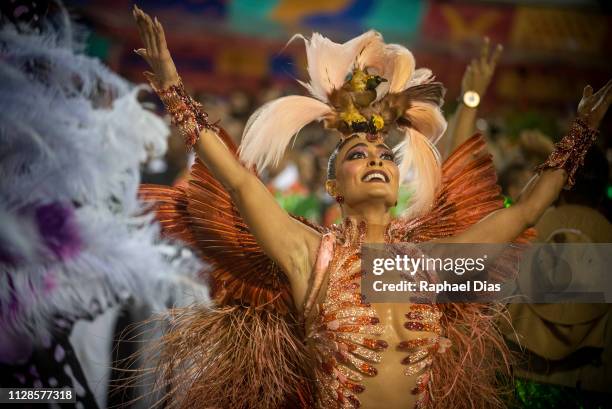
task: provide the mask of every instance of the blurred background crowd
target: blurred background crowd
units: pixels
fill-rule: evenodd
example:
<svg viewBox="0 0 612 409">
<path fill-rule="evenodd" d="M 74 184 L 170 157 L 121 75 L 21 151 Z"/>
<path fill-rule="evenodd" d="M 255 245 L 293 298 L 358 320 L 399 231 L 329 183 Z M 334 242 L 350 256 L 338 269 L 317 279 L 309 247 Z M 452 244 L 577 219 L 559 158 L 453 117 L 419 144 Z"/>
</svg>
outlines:
<svg viewBox="0 0 612 409">
<path fill-rule="evenodd" d="M 612 71 L 609 61 L 612 5 L 603 1 L 557 0 L 517 1 L 336 0 L 316 1 L 278 0 L 206 0 L 174 1 L 152 0 L 137 4 L 163 22 L 170 50 L 188 90 L 201 101 L 213 120 L 217 120 L 238 143 L 247 119 L 257 107 L 279 96 L 306 93 L 296 80 L 306 78 L 303 46 L 300 41 L 287 42 L 294 34 L 318 31 L 340 43 L 372 28 L 380 31 L 388 42 L 401 42 L 414 53 L 418 67 L 429 67 L 447 89 L 444 111 L 449 120 L 457 106 L 465 68 L 479 53 L 484 36 L 505 48 L 491 83 L 481 104 L 475 130 L 485 135 L 493 152 L 503 191 L 510 203 L 531 176 L 533 167 L 547 157 L 553 142 L 560 139 L 574 114 L 583 88 L 588 83 L 597 88 L 605 84 Z M 327 224 L 338 221 L 339 209 L 323 190 L 326 162 L 336 140 L 327 136 L 321 125 L 312 125 L 302 130 L 299 139 L 279 166 L 262 176 L 283 206 L 293 213 Z M 144 82 L 145 62 L 132 51 L 141 46 L 130 12 L 133 2 L 128 0 L 79 0 L 66 3 L 91 31 L 88 53 L 99 57 L 115 71 L 135 82 Z M 185 151 L 179 136 L 175 134 L 166 157 L 153 160 L 145 169 L 144 182 L 173 184 L 183 176 L 192 158 Z M 609 219 L 612 193 L 605 168 L 612 162 L 612 149 L 608 137 L 599 139 L 599 149 L 591 155 L 596 167 L 588 189 L 597 208 Z M 612 123 L 608 117 L 602 127 L 602 133 L 607 135 Z M 162 115 L 164 109 L 154 96 L 150 98 Z"/>
<path fill-rule="evenodd" d="M 306 79 L 304 49 L 301 41 L 288 42 L 294 34 L 317 31 L 340 43 L 373 28 L 381 32 L 387 42 L 399 42 L 413 51 L 418 67 L 429 67 L 448 90 L 443 111 L 450 122 L 459 104 L 464 73 L 471 60 L 478 57 L 485 37 L 493 44 L 503 44 L 504 50 L 478 110 L 475 131 L 484 134 L 492 153 L 507 206 L 511 205 L 532 175 L 534 167 L 545 160 L 574 117 L 584 86 L 590 84 L 597 90 L 612 76 L 612 3 L 603 0 L 445 1 L 407 0 L 184 0 L 178 1 L 150 0 L 136 3 L 163 23 L 170 52 L 189 92 L 204 105 L 206 111 L 239 143 L 248 117 L 259 106 L 280 96 L 307 93 L 296 80 Z M 612 385 L 612 322 L 609 305 L 595 304 L 553 311 L 515 305 L 513 323 L 523 337 L 517 340 L 509 331 L 508 342 L 523 345 L 527 364 L 517 370 L 516 392 L 523 407 L 556 407 L 562 401 L 569 407 L 606 407 Z M 609 178 L 612 161 L 612 116 L 608 114 L 601 127 L 602 136 L 588 155 L 574 190 L 562 193 L 558 205 L 547 214 L 539 226 L 539 241 L 612 242 L 612 185 Z M 324 191 L 327 161 L 336 141 L 318 124 L 308 125 L 278 167 L 260 175 L 283 207 L 292 213 L 326 225 L 339 221 L 340 213 L 338 205 Z M 142 47 L 131 13 L 133 0 L 74 0 L 64 2 L 79 23 L 89 30 L 86 53 L 99 58 L 112 70 L 135 83 L 144 82 L 145 63 L 133 50 Z M 143 168 L 142 182 L 172 185 L 185 182 L 194 155 L 186 151 L 179 132 L 170 137 L 166 156 L 150 159 Z M 142 96 L 161 117 L 165 114 L 161 103 L 154 94 L 143 92 Z M 446 135 L 439 144 L 443 152 L 448 142 Z"/>
</svg>

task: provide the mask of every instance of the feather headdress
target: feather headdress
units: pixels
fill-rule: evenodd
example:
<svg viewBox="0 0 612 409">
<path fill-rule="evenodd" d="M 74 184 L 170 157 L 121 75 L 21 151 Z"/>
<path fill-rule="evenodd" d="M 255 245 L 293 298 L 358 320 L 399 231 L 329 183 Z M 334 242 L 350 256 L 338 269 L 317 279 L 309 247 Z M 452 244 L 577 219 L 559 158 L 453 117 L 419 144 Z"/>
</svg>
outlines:
<svg viewBox="0 0 612 409">
<path fill-rule="evenodd" d="M 256 111 L 249 120 L 244 132 L 240 149 L 240 158 L 248 166 L 256 165 L 260 169 L 279 162 L 291 140 L 305 125 L 316 120 L 324 121 L 326 128 L 339 130 L 342 139 L 354 133 L 362 133 L 383 138 L 393 126 L 400 129 L 404 135 L 404 141 L 395 148 L 400 158 L 400 170 L 401 180 L 412 185 L 413 199 L 407 210 L 410 216 L 421 213 L 430 207 L 440 180 L 440 156 L 434 145 L 446 129 L 446 122 L 440 111 L 445 90 L 428 69 L 415 69 L 415 61 L 411 52 L 401 45 L 384 43 L 382 36 L 377 32 L 371 30 L 343 44 L 336 43 L 315 32 L 309 40 L 300 35 L 293 36 L 305 41 L 310 82 L 301 82 L 313 97 L 289 96 L 271 101 Z"/>
</svg>

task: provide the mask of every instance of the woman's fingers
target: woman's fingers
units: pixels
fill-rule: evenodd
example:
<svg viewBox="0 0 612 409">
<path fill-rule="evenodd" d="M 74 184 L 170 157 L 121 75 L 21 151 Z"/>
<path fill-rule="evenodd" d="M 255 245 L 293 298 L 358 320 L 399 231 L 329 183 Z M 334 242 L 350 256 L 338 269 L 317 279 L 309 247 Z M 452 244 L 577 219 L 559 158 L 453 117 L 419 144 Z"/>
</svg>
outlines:
<svg viewBox="0 0 612 409">
<path fill-rule="evenodd" d="M 595 96 L 595 97 L 599 98 L 601 97 L 609 91 L 612 86 L 612 79 L 611 79 L 601 88 L 594 94 Z M 592 87 L 591 89 L 591 94 L 592 92 Z"/>
<path fill-rule="evenodd" d="M 610 80 L 609 83 L 608 87 L 606 91 L 605 100 L 608 106 L 610 103 L 612 103 L 612 80 Z"/>
<path fill-rule="evenodd" d="M 138 9 L 137 11 L 139 16 L 139 28 L 141 32 L 141 36 L 148 52 L 150 56 L 155 55 L 153 36 L 151 34 L 151 30 L 147 21 L 147 16 L 142 10 Z"/>
<path fill-rule="evenodd" d="M 135 10 L 137 17 L 137 21 L 140 35 L 145 45 L 145 47 L 148 51 L 150 55 L 154 53 L 153 42 L 153 38 L 151 34 L 151 30 L 148 23 L 147 18 L 148 16 L 139 8 L 135 5 Z"/>
<path fill-rule="evenodd" d="M 500 44 L 498 44 L 495 49 L 491 58 L 490 63 L 491 68 L 494 69 L 496 66 L 497 62 L 498 62 L 500 57 L 503 50 L 503 46 Z"/>
<path fill-rule="evenodd" d="M 473 69 L 472 64 L 469 64 L 466 69 L 465 73 L 464 74 L 463 84 L 462 84 L 464 88 L 469 88 L 470 90 L 473 86 Z"/>
<path fill-rule="evenodd" d="M 146 33 L 149 44 L 149 47 L 147 48 L 152 55 L 157 55 L 158 53 L 156 35 L 154 30 L 152 21 L 149 15 L 143 12 L 144 19 L 145 21 Z"/>
<path fill-rule="evenodd" d="M 602 104 L 604 108 L 603 109 L 607 110 L 609 106 L 612 102 L 612 80 L 609 80 L 607 84 L 597 93 L 602 92 L 601 97 Z"/>
<path fill-rule="evenodd" d="M 594 119 L 591 126 L 594 128 L 598 127 L 601 121 L 606 114 L 612 100 L 612 81 L 608 81 L 608 83 L 603 87 L 595 94 L 590 98 L 592 101 L 590 105 L 591 106 L 590 113 Z"/>
<path fill-rule="evenodd" d="M 136 24 L 139 34 L 139 36 L 141 40 L 145 46 L 146 48 L 146 40 L 145 33 L 143 27 L 143 23 L 139 10 L 136 6 L 134 6 L 133 13 L 134 19 L 135 17 Z"/>
<path fill-rule="evenodd" d="M 595 93 L 594 94 L 593 89 L 589 84 L 584 88 L 583 95 L 578 107 L 578 113 L 586 118 L 591 128 L 597 128 L 612 102 L 612 80 L 609 80 L 604 86 Z"/>
<path fill-rule="evenodd" d="M 481 49 L 480 60 L 481 64 L 485 65 L 487 62 L 489 53 L 489 49 L 490 41 L 488 37 L 485 37 Z"/>
<path fill-rule="evenodd" d="M 135 5 L 133 12 L 145 48 L 135 50 L 136 53 L 144 58 L 151 68 L 151 72 L 145 73 L 145 77 L 151 82 L 159 87 L 165 87 L 173 84 L 179 80 L 177 72 L 166 45 L 166 41 L 162 25 L 157 18 L 152 17 L 136 6 Z"/>
<path fill-rule="evenodd" d="M 147 50 L 143 48 L 138 49 L 134 50 L 135 53 L 141 57 L 150 65 L 151 65 L 148 54 L 147 55 Z"/>
<path fill-rule="evenodd" d="M 478 68 L 478 62 L 475 58 L 471 60 L 468 66 L 469 69 L 473 72 L 475 72 Z"/>
<path fill-rule="evenodd" d="M 167 45 L 163 28 L 161 24 L 157 18 L 155 18 L 155 24 L 156 36 L 158 44 L 158 49 L 160 52 L 167 49 Z"/>
</svg>

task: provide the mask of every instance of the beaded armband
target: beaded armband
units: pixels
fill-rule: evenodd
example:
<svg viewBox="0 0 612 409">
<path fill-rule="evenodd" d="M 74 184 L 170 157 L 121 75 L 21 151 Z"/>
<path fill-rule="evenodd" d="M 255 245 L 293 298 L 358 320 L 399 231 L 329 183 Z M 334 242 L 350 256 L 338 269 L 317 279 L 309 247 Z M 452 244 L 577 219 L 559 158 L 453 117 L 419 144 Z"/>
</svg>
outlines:
<svg viewBox="0 0 612 409">
<path fill-rule="evenodd" d="M 596 139 L 599 131 L 589 127 L 585 121 L 577 117 L 571 125 L 567 135 L 560 140 L 555 146 L 555 148 L 546 161 L 535 169 L 537 173 L 548 169 L 564 169 L 569 175 L 564 189 L 571 189 L 575 182 L 575 175 L 579 167 L 583 165 L 586 154 Z"/>
<path fill-rule="evenodd" d="M 152 83 L 151 85 L 162 101 L 171 117 L 172 124 L 178 127 L 181 132 L 188 147 L 192 147 L 197 141 L 202 130 L 207 129 L 216 133 L 219 132 L 219 127 L 215 124 L 209 122 L 207 113 L 203 109 L 202 105 L 187 94 L 180 78 L 178 84 L 169 87 L 164 89 L 158 89 Z"/>
</svg>

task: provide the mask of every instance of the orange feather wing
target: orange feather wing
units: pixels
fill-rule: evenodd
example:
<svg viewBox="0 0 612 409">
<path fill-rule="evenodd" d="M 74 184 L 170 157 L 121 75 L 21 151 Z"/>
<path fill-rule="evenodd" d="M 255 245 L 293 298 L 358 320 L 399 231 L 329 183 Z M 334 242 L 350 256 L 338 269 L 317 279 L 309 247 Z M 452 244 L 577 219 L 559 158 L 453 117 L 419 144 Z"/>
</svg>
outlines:
<svg viewBox="0 0 612 409">
<path fill-rule="evenodd" d="M 460 146 L 444 163 L 442 167 L 442 183 L 431 211 L 422 216 L 413 219 L 397 218 L 392 223 L 390 232 L 394 238 L 410 242 L 426 242 L 437 238 L 446 237 L 458 234 L 483 218 L 490 213 L 503 207 L 503 201 L 500 188 L 497 184 L 497 178 L 491 156 L 487 151 L 484 139 L 478 134 L 473 136 Z M 526 243 L 536 232 L 532 229 L 527 229 L 515 242 Z"/>
<path fill-rule="evenodd" d="M 229 194 L 200 161 L 196 160 L 191 169 L 189 181 L 184 187 L 169 187 L 153 185 L 143 185 L 140 190 L 141 199 L 153 203 L 157 218 L 162 227 L 164 234 L 183 241 L 192 247 L 211 267 L 206 271 L 212 288 L 212 296 L 218 306 L 233 305 L 253 306 L 259 308 L 271 308 L 284 314 L 293 308 L 293 303 L 288 282 L 283 272 L 263 251 L 241 217 Z M 236 155 L 236 146 L 223 130 L 219 135 L 228 148 Z"/>
</svg>

